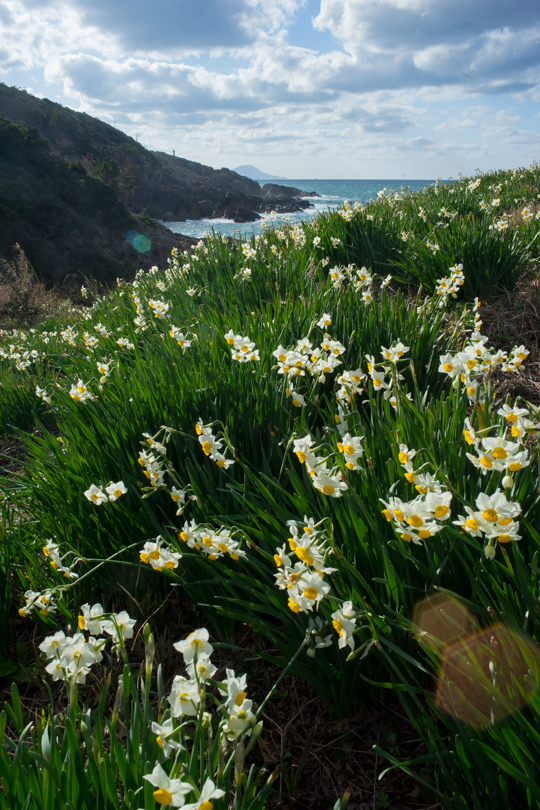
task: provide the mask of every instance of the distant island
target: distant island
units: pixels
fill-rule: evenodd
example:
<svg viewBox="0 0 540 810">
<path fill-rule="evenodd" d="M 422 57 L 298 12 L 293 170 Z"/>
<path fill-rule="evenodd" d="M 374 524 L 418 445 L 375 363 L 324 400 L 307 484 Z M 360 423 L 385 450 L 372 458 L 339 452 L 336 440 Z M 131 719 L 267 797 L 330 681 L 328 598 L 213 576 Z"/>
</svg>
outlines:
<svg viewBox="0 0 540 810">
<path fill-rule="evenodd" d="M 277 176 L 266 173 L 251 164 L 246 164 L 237 167 L 232 170 L 241 175 L 257 181 L 262 180 L 285 180 L 288 178 L 281 176 Z"/>
</svg>

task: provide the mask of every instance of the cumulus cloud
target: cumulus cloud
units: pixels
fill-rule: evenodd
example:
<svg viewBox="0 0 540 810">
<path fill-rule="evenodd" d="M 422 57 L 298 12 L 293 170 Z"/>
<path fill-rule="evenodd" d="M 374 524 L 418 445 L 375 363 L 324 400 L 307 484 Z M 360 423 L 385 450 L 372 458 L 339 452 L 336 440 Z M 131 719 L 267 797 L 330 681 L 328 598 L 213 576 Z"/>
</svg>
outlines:
<svg viewBox="0 0 540 810">
<path fill-rule="evenodd" d="M 330 156 L 360 148 L 397 156 L 402 152 L 443 157 L 452 153 L 452 144 L 437 142 L 438 132 L 453 132 L 463 149 L 463 134 L 478 131 L 509 143 L 537 142 L 515 126 L 519 117 L 510 109 L 493 119 L 493 112 L 452 111 L 429 126 L 432 106 L 444 99 L 450 102 L 498 96 L 540 99 L 540 11 L 537 0 L 521 0 L 513 5 L 506 0 L 247 0 L 115 0 L 0 0 L 0 77 L 8 82 L 14 71 L 40 70 L 49 86 L 61 87 L 69 104 L 117 124 L 155 147 L 181 141 L 194 159 L 205 159 L 195 148 L 219 150 L 219 139 L 232 138 L 254 150 L 265 144 L 296 151 L 295 137 L 303 140 L 304 154 L 317 153 L 323 143 Z M 298 21 L 328 35 L 323 51 L 291 43 L 289 33 Z M 297 30 L 293 42 L 303 42 Z"/>
</svg>

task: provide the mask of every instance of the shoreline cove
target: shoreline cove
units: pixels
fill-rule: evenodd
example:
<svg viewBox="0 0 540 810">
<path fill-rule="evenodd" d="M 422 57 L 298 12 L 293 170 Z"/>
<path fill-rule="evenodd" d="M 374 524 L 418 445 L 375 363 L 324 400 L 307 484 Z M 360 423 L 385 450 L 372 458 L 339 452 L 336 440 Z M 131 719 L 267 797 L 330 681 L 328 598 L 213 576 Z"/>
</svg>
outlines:
<svg viewBox="0 0 540 810">
<path fill-rule="evenodd" d="M 275 219 L 276 223 L 282 221 L 296 223 L 312 218 L 322 212 L 340 207 L 346 200 L 353 203 L 362 201 L 366 202 L 376 197 L 378 192 L 382 190 L 401 192 L 401 188 L 413 191 L 421 189 L 435 182 L 435 180 L 414 180 L 410 179 L 392 180 L 319 180 L 315 179 L 299 180 L 292 179 L 285 181 L 280 181 L 279 185 L 297 188 L 307 193 L 315 191 L 318 196 L 301 198 L 312 201 L 312 207 L 287 214 L 277 215 Z M 213 231 L 217 234 L 239 238 L 245 234 L 249 237 L 262 231 L 262 224 L 270 218 L 271 214 L 263 214 L 258 221 L 241 223 L 225 218 L 159 222 L 173 232 L 195 238 L 202 238 Z"/>
</svg>

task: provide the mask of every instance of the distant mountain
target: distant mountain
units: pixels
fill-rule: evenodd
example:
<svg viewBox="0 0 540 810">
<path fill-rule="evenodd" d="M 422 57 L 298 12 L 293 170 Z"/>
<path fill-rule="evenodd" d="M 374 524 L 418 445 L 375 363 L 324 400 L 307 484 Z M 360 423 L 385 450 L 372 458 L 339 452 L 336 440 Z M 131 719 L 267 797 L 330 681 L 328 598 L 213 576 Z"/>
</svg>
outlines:
<svg viewBox="0 0 540 810">
<path fill-rule="evenodd" d="M 271 175 L 264 172 L 251 164 L 241 165 L 232 170 L 239 174 L 254 180 L 286 180 L 286 177 Z"/>
</svg>

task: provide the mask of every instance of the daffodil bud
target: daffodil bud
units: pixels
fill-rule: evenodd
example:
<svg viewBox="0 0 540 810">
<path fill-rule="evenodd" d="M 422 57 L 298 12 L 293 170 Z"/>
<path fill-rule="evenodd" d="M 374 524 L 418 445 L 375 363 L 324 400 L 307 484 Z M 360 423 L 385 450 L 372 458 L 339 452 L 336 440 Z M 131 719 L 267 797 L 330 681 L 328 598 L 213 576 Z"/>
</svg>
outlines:
<svg viewBox="0 0 540 810">
<path fill-rule="evenodd" d="M 255 725 L 252 733 L 252 737 L 253 739 L 257 739 L 261 734 L 263 729 L 263 721 L 261 720 Z"/>
<path fill-rule="evenodd" d="M 490 543 L 484 548 L 484 553 L 487 559 L 491 559 L 490 560 L 494 558 L 496 554 L 496 548 Z"/>
<path fill-rule="evenodd" d="M 510 488 L 513 486 L 513 477 L 508 475 L 503 477 L 502 481 L 502 485 L 505 489 Z"/>
</svg>

